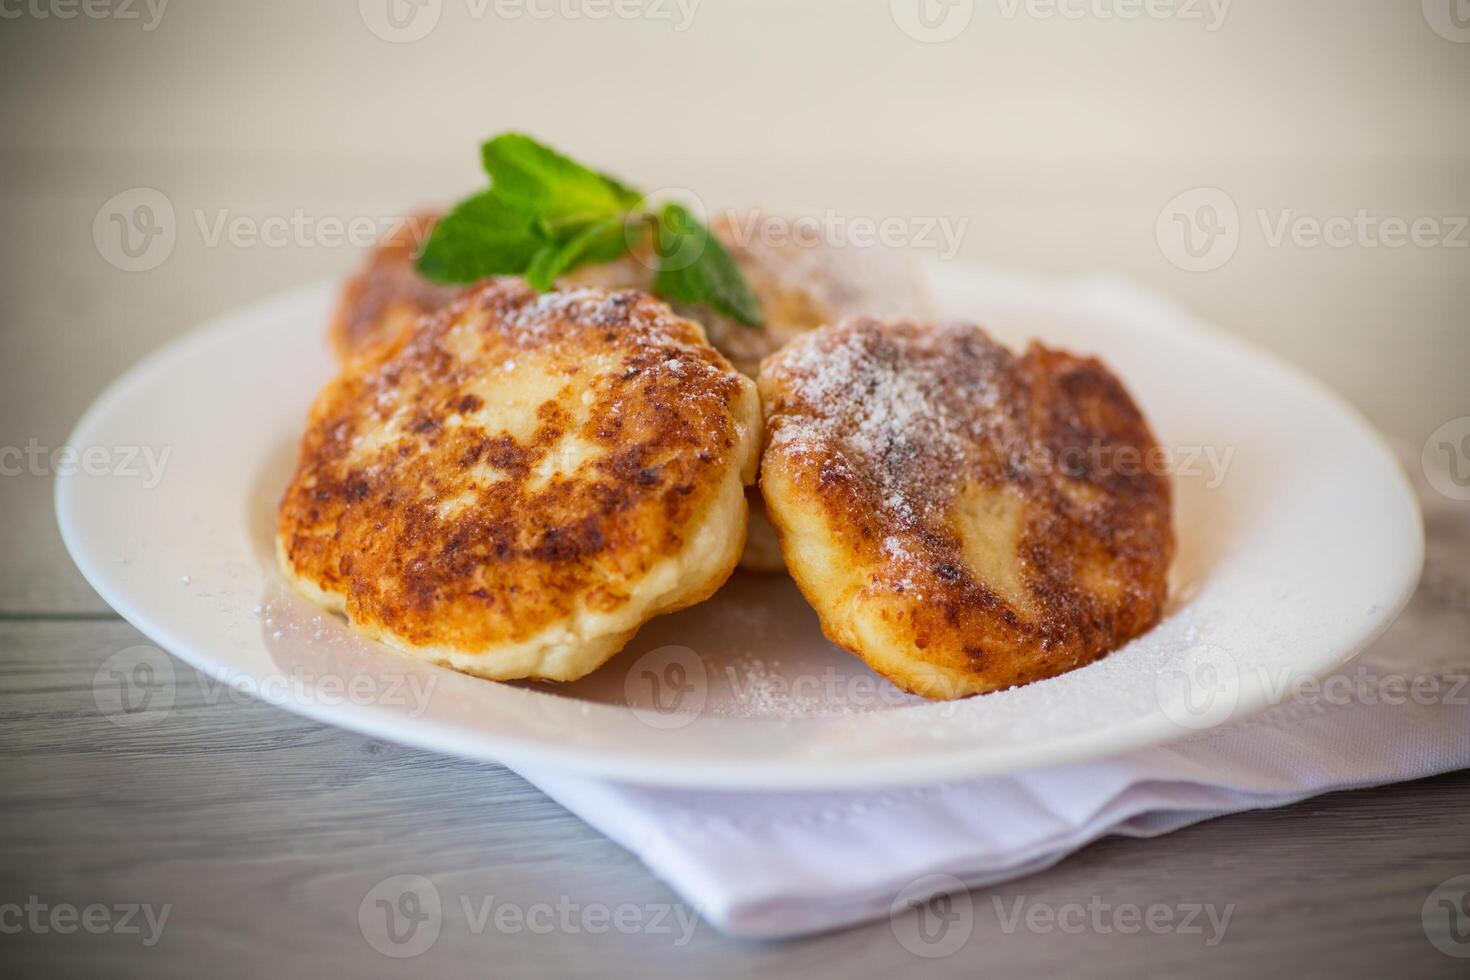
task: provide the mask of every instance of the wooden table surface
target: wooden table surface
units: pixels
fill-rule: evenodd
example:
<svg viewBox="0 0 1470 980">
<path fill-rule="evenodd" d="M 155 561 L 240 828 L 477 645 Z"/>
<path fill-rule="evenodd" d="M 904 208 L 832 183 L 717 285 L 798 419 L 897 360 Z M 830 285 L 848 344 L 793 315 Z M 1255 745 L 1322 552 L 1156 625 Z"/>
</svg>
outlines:
<svg viewBox="0 0 1470 980">
<path fill-rule="evenodd" d="M 1169 82 L 1140 66 L 1141 48 L 1091 45 L 1123 36 L 1115 25 L 997 25 L 972 37 L 977 48 L 882 49 L 911 73 L 933 68 L 936 86 L 899 95 L 864 47 L 836 68 L 701 90 L 724 118 L 754 111 L 801 167 L 775 166 L 732 138 L 716 152 L 644 144 L 606 121 L 569 79 L 527 96 L 536 112 L 393 108 L 424 153 L 413 156 L 345 103 L 335 72 L 383 98 L 425 76 L 465 89 L 476 48 L 451 29 L 401 52 L 366 35 L 347 4 L 180 5 L 149 37 L 114 24 L 7 21 L 0 56 L 8 93 L 0 130 L 0 201 L 10 219 L 0 277 L 0 447 L 58 447 L 95 393 L 145 352 L 243 301 L 348 269 L 355 250 L 297 239 L 278 247 L 211 239 L 214 217 L 393 215 L 415 201 L 451 196 L 473 179 L 473 139 L 500 128 L 546 123 L 560 140 L 621 171 L 700 187 L 714 197 L 970 216 L 960 257 L 1074 273 L 1105 266 L 1139 279 L 1324 377 L 1400 444 L 1417 448 L 1439 424 L 1470 413 L 1470 251 L 1453 246 L 1396 249 L 1269 243 L 1268 227 L 1278 214 L 1470 215 L 1470 142 L 1463 115 L 1470 47 L 1435 35 L 1410 4 L 1241 3 L 1217 38 L 1173 33 L 1154 42 Z M 179 702 L 153 726 L 123 729 L 99 714 L 92 683 L 109 654 L 147 641 L 85 586 L 58 541 L 45 466 L 0 478 L 0 972 L 8 976 L 605 976 L 1335 976 L 1465 976 L 1466 965 L 1429 944 L 1419 914 L 1432 887 L 1470 869 L 1470 771 L 1207 822 L 1154 841 L 1104 840 L 1043 873 L 975 893 L 975 933 L 954 956 L 928 961 L 906 951 L 888 921 L 775 945 L 732 940 L 701 923 L 686 944 L 671 935 L 480 929 L 459 903 L 663 905 L 680 900 L 632 858 L 503 767 L 450 760 L 321 726 L 252 700 L 205 698 L 180 663 Z M 1030 58 L 1042 91 L 972 102 L 978 131 L 1003 132 L 1015 152 L 992 152 L 968 129 L 954 154 L 831 142 L 864 124 L 863 105 L 884 125 L 948 118 L 932 93 L 971 84 L 1002 93 L 1010 58 Z M 1016 900 L 1056 908 L 1070 903 L 1234 905 L 1226 937 L 1087 929 L 1075 934 L 1003 927 Z M 1154 222 L 1172 194 L 1201 185 L 1227 188 L 1250 223 L 1230 264 L 1206 274 L 1182 270 L 1161 253 Z M 358 908 L 373 884 L 398 873 L 429 876 L 447 901 L 442 934 L 422 956 L 400 962 L 377 953 L 358 925 Z M 178 212 L 177 244 L 156 269 L 127 273 L 93 241 L 94 222 L 111 196 L 136 186 L 161 189 Z M 140 914 L 137 932 L 52 929 L 48 911 L 14 929 L 28 906 L 170 906 L 157 942 Z M 665 66 L 714 67 L 734 6 L 714 1 Z M 527 22 L 485 44 L 481 81 L 505 81 L 495 59 L 538 58 L 545 37 Z M 779 25 L 757 25 L 779 55 L 837 29 L 804 5 Z M 670 96 L 712 144 L 726 136 L 676 93 Z M 1106 98 L 1063 72 L 1112 71 Z M 851 30 L 866 45 L 890 26 L 881 11 Z M 310 34 L 295 18 L 341 17 L 347 27 Z M 757 3 L 762 18 L 786 17 L 798 5 Z M 1156 126 L 1124 114 L 1123 104 L 1170 121 Z M 1054 79 L 1082 108 L 1048 96 Z"/>
</svg>

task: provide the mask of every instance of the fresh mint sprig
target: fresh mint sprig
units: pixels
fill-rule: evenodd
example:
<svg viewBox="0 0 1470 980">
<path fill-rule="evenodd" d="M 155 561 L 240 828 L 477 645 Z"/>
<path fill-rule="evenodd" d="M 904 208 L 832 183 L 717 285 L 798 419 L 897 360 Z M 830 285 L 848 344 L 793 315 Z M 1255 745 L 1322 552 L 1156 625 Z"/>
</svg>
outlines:
<svg viewBox="0 0 1470 980">
<path fill-rule="evenodd" d="M 482 163 L 491 181 L 490 187 L 460 202 L 436 224 L 418 259 L 418 270 L 429 279 L 447 283 L 469 283 L 492 275 L 523 275 L 537 291 L 547 291 L 558 277 L 582 265 L 611 262 L 632 250 L 650 229 L 659 265 L 652 288 L 657 295 L 677 303 L 704 306 L 754 327 L 763 323 L 758 300 L 722 243 L 687 209 L 671 202 L 653 211 L 645 195 L 614 178 L 591 169 L 520 133 L 503 133 L 482 145 Z"/>
</svg>

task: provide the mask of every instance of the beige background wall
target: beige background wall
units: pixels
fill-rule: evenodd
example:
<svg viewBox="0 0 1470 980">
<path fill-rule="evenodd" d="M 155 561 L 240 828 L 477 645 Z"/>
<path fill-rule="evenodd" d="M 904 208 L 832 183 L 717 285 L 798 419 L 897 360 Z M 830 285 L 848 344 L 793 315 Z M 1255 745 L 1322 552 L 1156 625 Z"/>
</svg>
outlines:
<svg viewBox="0 0 1470 980">
<path fill-rule="evenodd" d="M 1114 269 L 1150 284 L 1206 318 L 1276 349 L 1342 391 L 1385 430 L 1415 445 L 1443 421 L 1470 413 L 1470 230 L 1454 228 L 1470 213 L 1470 36 L 1465 0 L 1202 0 L 1061 0 L 1071 18 L 1042 0 L 922 0 L 945 42 L 916 40 L 915 0 L 645 0 L 620 0 L 645 16 L 591 20 L 600 0 L 262 0 L 235 3 L 171 0 L 157 19 L 142 0 L 106 17 L 59 18 L 71 0 L 0 0 L 0 189 L 8 230 L 0 270 L 0 444 L 57 443 L 98 388 L 142 353 L 211 315 L 273 290 L 344 271 L 358 253 L 307 236 L 282 247 L 209 241 L 199 220 L 392 216 L 417 202 L 449 198 L 478 183 L 476 143 L 498 129 L 521 128 L 646 186 L 692 186 L 708 200 L 967 220 L 959 258 L 1064 273 Z M 118 270 L 94 244 L 93 222 L 110 197 L 137 186 L 160 190 L 176 213 L 176 240 L 165 261 L 145 273 Z M 1219 187 L 1237 208 L 1235 254 L 1213 271 L 1189 272 L 1172 263 L 1155 230 L 1162 209 L 1180 192 Z M 1376 247 L 1356 231 L 1346 247 L 1271 241 L 1260 220 L 1356 216 L 1432 221 L 1434 244 Z M 49 552 L 49 504 L 44 480 L 0 481 L 3 550 Z M 13 557 L 0 593 L 89 603 L 84 586 Z M 408 17 L 405 33 L 385 28 L 389 1 Z M 1168 15 L 1119 19 L 1131 6 Z"/>
</svg>

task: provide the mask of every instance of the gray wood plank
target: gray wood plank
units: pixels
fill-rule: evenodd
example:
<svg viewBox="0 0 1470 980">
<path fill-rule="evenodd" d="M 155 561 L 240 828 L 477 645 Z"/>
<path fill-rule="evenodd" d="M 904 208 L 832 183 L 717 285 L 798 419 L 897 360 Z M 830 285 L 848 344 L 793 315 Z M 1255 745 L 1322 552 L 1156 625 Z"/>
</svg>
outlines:
<svg viewBox="0 0 1470 980">
<path fill-rule="evenodd" d="M 174 707 L 142 728 L 121 728 L 100 712 L 93 680 L 109 654 L 147 641 L 124 622 L 0 622 L 0 902 L 171 904 L 159 942 L 145 948 L 142 934 L 62 934 L 31 929 L 0 937 L 0 959 L 25 974 L 196 977 L 204 969 L 221 976 L 395 975 L 408 969 L 445 975 L 714 977 L 923 975 L 1044 977 L 1082 972 L 1093 976 L 1278 974 L 1425 977 L 1462 975 L 1463 964 L 1433 949 L 1421 928 L 1420 907 L 1436 883 L 1470 871 L 1470 772 L 1372 791 L 1337 794 L 1283 809 L 1219 819 L 1154 841 L 1107 840 L 1034 877 L 972 893 L 973 929 L 963 947 L 946 959 L 920 959 L 902 946 L 888 921 L 804 940 L 767 944 L 730 939 L 699 922 L 686 943 L 676 931 L 595 934 L 580 928 L 580 913 L 596 905 L 677 906 L 681 900 L 630 857 L 503 767 L 442 758 L 317 725 L 256 701 L 217 696 L 180 662 Z M 374 884 L 399 873 L 432 880 L 443 902 L 439 936 L 421 956 L 402 962 L 377 953 L 358 924 L 358 909 Z M 1124 934 L 1111 929 L 1113 911 L 1125 904 L 1234 907 L 1221 942 L 1207 946 L 1210 933 Z M 1077 933 L 1006 926 L 1017 910 L 1060 910 L 1071 904 L 1102 907 L 1103 932 L 1089 925 Z M 567 908 L 570 927 L 543 934 L 479 918 L 486 903 Z"/>
</svg>

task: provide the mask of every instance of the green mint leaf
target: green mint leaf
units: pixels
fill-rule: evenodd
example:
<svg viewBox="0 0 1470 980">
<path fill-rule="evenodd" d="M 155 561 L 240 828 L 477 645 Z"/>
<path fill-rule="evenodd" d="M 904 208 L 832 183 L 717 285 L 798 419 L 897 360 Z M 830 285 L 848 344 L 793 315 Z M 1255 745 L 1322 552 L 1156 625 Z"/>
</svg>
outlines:
<svg viewBox="0 0 1470 980">
<path fill-rule="evenodd" d="M 652 290 L 659 296 L 678 303 L 699 304 L 751 326 L 761 326 L 763 322 L 758 299 L 748 285 L 735 262 L 717 238 L 686 209 L 676 203 L 665 204 L 658 217 L 656 233 L 656 248 L 661 261 Z"/>
<path fill-rule="evenodd" d="M 569 268 L 574 268 L 589 264 L 602 264 L 611 262 L 634 250 L 649 227 L 649 223 L 633 215 L 624 215 L 606 222 L 604 233 L 589 241 L 583 255 Z"/>
<path fill-rule="evenodd" d="M 560 243 L 547 245 L 536 253 L 525 273 L 525 278 L 539 293 L 551 289 L 556 279 L 569 270 L 591 261 L 607 261 L 620 255 L 628 249 L 622 218 L 618 217 L 586 225 Z"/>
<path fill-rule="evenodd" d="M 536 254 L 549 242 L 539 229 L 534 215 L 512 208 L 491 191 L 484 191 L 461 202 L 436 224 L 417 262 L 417 268 L 426 278 L 443 283 L 469 283 L 489 276 L 524 273 Z"/>
<path fill-rule="evenodd" d="M 547 243 L 536 252 L 524 272 L 524 277 L 534 290 L 541 293 L 549 291 L 557 275 L 555 268 L 562 247 L 552 243 Z"/>
<path fill-rule="evenodd" d="M 594 171 L 523 134 L 504 132 L 482 145 L 482 163 L 492 182 L 492 192 L 515 208 L 536 214 L 547 232 L 556 236 L 566 225 L 579 225 L 626 212 L 638 205 L 642 195 L 616 180 Z"/>
<path fill-rule="evenodd" d="M 482 162 L 491 179 L 491 187 L 463 201 L 436 225 L 417 262 L 420 273 L 437 282 L 470 283 L 493 275 L 520 274 L 539 292 L 552 288 L 558 277 L 583 264 L 611 262 L 629 252 L 651 225 L 660 262 L 651 291 L 670 301 L 704 307 L 752 326 L 763 324 L 759 302 L 726 249 L 693 214 L 677 204 L 666 204 L 656 216 L 645 206 L 643 194 L 612 177 L 590 169 L 521 133 L 501 133 L 482 145 Z"/>
</svg>

